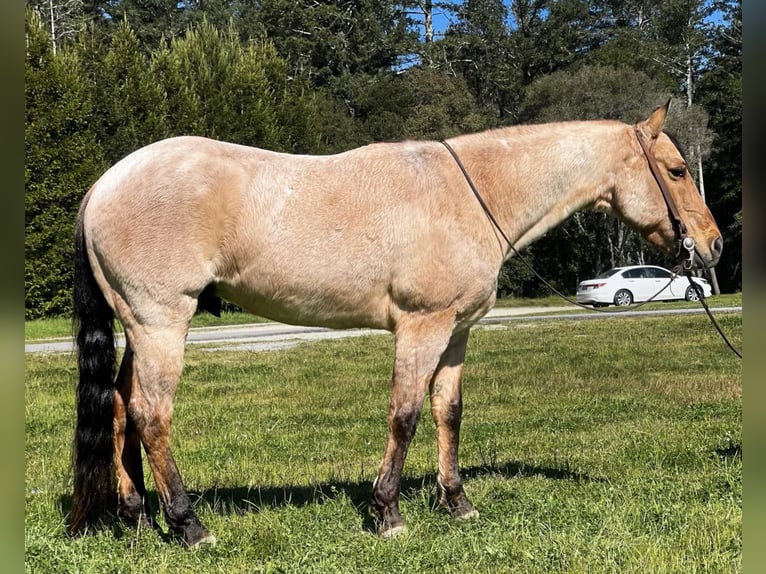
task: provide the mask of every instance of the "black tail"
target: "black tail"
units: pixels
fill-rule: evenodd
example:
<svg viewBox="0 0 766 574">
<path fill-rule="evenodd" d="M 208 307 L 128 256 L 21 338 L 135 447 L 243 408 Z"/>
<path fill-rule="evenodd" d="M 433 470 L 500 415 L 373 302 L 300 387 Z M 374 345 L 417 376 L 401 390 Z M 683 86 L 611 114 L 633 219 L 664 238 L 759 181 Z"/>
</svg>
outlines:
<svg viewBox="0 0 766 574">
<path fill-rule="evenodd" d="M 72 510 L 69 519 L 69 531 L 74 534 L 80 532 L 90 525 L 94 525 L 115 506 L 116 492 L 113 452 L 113 413 L 116 357 L 113 326 L 114 314 L 95 280 L 87 255 L 82 219 L 78 218 L 75 239 L 74 274 L 74 322 L 78 352 L 79 381 L 76 393 L 76 410 L 77 418 L 74 442 L 74 489 Z"/>
</svg>

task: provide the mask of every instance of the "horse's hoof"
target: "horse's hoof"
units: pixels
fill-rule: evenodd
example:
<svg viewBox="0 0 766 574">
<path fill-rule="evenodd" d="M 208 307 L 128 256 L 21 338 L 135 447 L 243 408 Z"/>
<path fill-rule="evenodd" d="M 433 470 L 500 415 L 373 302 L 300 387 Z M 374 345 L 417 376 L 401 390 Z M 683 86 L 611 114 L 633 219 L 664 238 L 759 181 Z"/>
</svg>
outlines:
<svg viewBox="0 0 766 574">
<path fill-rule="evenodd" d="M 184 533 L 183 539 L 186 545 L 190 548 L 199 548 L 204 545 L 216 546 L 216 538 L 205 528 L 199 524 L 193 524 L 188 526 Z"/>
<path fill-rule="evenodd" d="M 406 529 L 404 524 L 399 524 L 399 525 L 387 527 L 380 530 L 379 534 L 382 538 L 387 539 L 395 538 L 404 533 Z"/>
<path fill-rule="evenodd" d="M 475 508 L 471 508 L 461 513 L 453 513 L 453 518 L 460 521 L 473 520 L 479 518 L 479 512 Z"/>
<path fill-rule="evenodd" d="M 457 501 L 450 503 L 443 503 L 448 509 L 453 519 L 460 520 L 471 520 L 479 517 L 479 513 L 468 499 L 468 498 L 464 496 L 459 497 Z"/>
<path fill-rule="evenodd" d="M 209 545 L 212 547 L 216 545 L 217 541 L 214 535 L 208 532 L 197 541 L 189 544 L 189 548 L 196 549 L 200 548 L 204 545 Z"/>
</svg>

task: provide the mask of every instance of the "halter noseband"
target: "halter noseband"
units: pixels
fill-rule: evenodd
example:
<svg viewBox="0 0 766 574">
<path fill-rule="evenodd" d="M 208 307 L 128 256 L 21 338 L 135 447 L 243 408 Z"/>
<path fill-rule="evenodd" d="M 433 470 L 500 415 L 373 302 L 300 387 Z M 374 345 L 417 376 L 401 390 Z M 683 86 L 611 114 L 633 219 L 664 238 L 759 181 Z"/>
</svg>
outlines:
<svg viewBox="0 0 766 574">
<path fill-rule="evenodd" d="M 693 266 L 695 251 L 695 242 L 693 238 L 687 235 L 687 229 L 681 218 L 678 210 L 660 170 L 637 125 L 634 128 L 640 146 L 648 162 L 651 171 L 659 187 L 667 207 L 678 238 L 679 245 L 677 255 L 681 261 L 682 265 L 685 270 L 690 270 Z M 682 257 L 682 248 L 688 252 L 688 257 Z"/>
</svg>

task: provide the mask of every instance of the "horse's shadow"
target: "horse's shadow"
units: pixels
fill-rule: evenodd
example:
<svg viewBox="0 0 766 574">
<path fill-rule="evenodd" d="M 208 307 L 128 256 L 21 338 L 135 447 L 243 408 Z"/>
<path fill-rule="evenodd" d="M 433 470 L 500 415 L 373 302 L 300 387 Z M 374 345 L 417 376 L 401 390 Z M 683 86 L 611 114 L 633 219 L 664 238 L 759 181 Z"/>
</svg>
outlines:
<svg viewBox="0 0 766 574">
<path fill-rule="evenodd" d="M 256 512 L 269 508 L 292 507 L 301 507 L 312 504 L 322 504 L 346 496 L 361 515 L 363 529 L 374 532 L 376 525 L 366 509 L 371 499 L 373 482 L 369 480 L 351 481 L 338 480 L 306 485 L 292 485 L 261 487 L 213 487 L 200 491 L 189 490 L 189 494 L 195 506 L 208 506 L 212 512 L 223 516 Z M 554 480 L 568 480 L 578 482 L 603 482 L 605 479 L 563 468 L 531 465 L 517 460 L 469 467 L 460 471 L 464 481 L 487 476 L 496 476 L 506 479 L 538 476 Z M 432 472 L 423 475 L 403 477 L 401 481 L 401 494 L 408 499 L 422 496 L 425 490 L 429 506 L 435 510 L 438 506 L 435 489 L 437 474 Z M 149 489 L 148 496 L 153 513 L 159 509 L 157 492 Z M 72 497 L 68 494 L 60 497 L 62 511 L 66 514 L 71 507 Z"/>
<path fill-rule="evenodd" d="M 265 508 L 300 507 L 312 504 L 320 504 L 337 499 L 343 496 L 347 497 L 361 515 L 364 530 L 375 531 L 375 524 L 367 509 L 372 494 L 373 482 L 369 480 L 354 481 L 331 481 L 309 485 L 288 485 L 276 487 L 217 487 L 190 493 L 197 505 L 202 504 L 208 505 L 215 513 L 223 515 L 257 512 Z M 583 482 L 603 482 L 605 479 L 562 468 L 530 465 L 522 462 L 511 461 L 502 463 L 469 467 L 461 471 L 461 476 L 466 480 L 493 475 L 505 478 L 540 476 L 547 479 Z M 411 499 L 425 494 L 429 506 L 435 510 L 438 506 L 436 491 L 436 473 L 432 472 L 417 476 L 401 477 L 401 492 L 404 497 Z"/>
</svg>

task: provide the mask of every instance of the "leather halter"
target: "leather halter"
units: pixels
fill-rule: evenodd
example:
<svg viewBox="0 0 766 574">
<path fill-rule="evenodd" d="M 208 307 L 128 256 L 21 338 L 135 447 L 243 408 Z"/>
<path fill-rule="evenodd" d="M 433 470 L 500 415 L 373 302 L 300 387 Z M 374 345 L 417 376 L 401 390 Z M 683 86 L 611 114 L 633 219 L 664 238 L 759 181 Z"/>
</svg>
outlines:
<svg viewBox="0 0 766 574">
<path fill-rule="evenodd" d="M 655 159 L 645 141 L 637 125 L 634 128 L 640 146 L 647 160 L 650 169 L 659 187 L 669 212 L 678 240 L 678 251 L 676 255 L 685 269 L 690 269 L 693 265 L 695 250 L 695 243 L 693 239 L 687 235 L 687 229 L 680 216 L 680 214 Z M 688 257 L 682 257 L 684 248 L 688 253 Z"/>
</svg>

